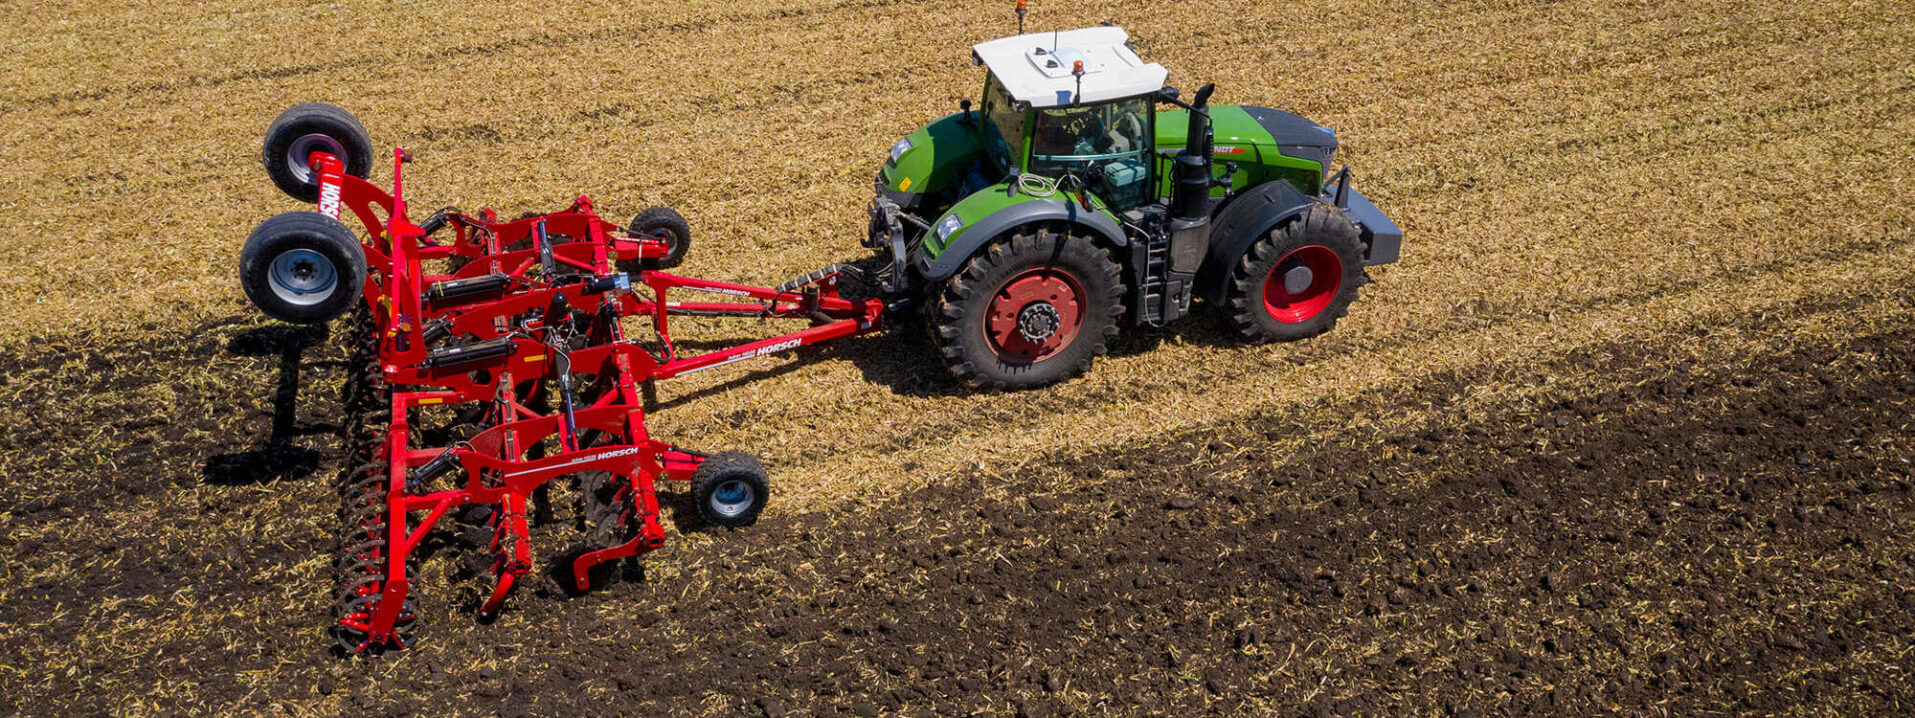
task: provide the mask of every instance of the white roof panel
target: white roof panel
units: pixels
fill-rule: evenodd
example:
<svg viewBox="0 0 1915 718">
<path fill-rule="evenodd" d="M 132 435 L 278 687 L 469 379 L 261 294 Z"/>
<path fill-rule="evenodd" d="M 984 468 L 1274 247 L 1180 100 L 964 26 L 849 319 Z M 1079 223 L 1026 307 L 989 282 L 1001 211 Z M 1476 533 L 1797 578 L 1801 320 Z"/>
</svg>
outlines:
<svg viewBox="0 0 1915 718">
<path fill-rule="evenodd" d="M 1128 34 L 1118 27 L 1098 27 L 1071 31 L 1034 33 L 974 45 L 974 57 L 1000 79 L 1014 98 L 1037 107 L 1050 107 L 1082 102 L 1092 102 L 1144 95 L 1162 88 L 1169 72 L 1157 63 L 1144 63 L 1128 46 Z M 1078 79 L 1074 74 L 1075 63 L 1083 61 L 1082 96 L 1078 96 Z"/>
</svg>

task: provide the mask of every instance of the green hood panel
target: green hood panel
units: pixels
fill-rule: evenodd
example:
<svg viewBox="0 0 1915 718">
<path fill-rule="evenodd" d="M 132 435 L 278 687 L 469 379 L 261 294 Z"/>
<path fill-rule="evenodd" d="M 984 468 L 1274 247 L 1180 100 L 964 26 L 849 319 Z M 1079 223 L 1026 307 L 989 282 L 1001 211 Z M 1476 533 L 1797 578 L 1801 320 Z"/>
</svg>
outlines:
<svg viewBox="0 0 1915 718">
<path fill-rule="evenodd" d="M 881 173 L 887 188 L 897 192 L 919 195 L 935 192 L 954 186 L 961 181 L 965 171 L 983 154 L 984 146 L 975 125 L 964 119 L 966 113 L 955 113 L 924 126 L 905 138 L 912 145 L 894 163 L 888 160 Z"/>
<path fill-rule="evenodd" d="M 1234 181 L 1238 191 L 1273 180 L 1287 180 L 1304 192 L 1313 193 L 1319 190 L 1325 168 L 1316 159 L 1285 155 L 1279 146 L 1300 144 L 1304 138 L 1304 131 L 1317 125 L 1294 115 L 1276 110 L 1235 105 L 1217 105 L 1209 108 L 1214 134 L 1214 157 L 1220 169 L 1228 161 L 1240 165 Z M 1188 111 L 1179 109 L 1158 112 L 1155 137 L 1160 158 L 1159 177 L 1168 177 L 1170 159 L 1187 144 Z M 1335 146 L 1334 134 L 1323 131 L 1310 142 Z M 1168 196 L 1170 182 L 1159 182 L 1160 196 Z M 1225 191 L 1220 187 L 1212 193 L 1221 197 Z M 1274 136 L 1273 129 L 1282 134 L 1282 138 Z"/>
</svg>

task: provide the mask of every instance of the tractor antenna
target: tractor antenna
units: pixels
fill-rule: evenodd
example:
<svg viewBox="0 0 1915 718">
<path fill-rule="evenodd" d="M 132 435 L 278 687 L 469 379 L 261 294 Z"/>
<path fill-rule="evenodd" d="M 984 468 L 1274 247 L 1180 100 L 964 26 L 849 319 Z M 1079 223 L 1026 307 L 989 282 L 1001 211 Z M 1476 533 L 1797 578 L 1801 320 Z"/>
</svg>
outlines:
<svg viewBox="0 0 1915 718">
<path fill-rule="evenodd" d="M 1082 103 L 1082 80 L 1085 73 L 1084 61 L 1080 60 L 1076 60 L 1073 66 L 1073 75 L 1075 76 L 1077 88 L 1076 93 L 1076 103 Z"/>
<path fill-rule="evenodd" d="M 1059 37 L 1061 30 L 1054 27 L 1053 53 L 1057 52 L 1060 42 Z"/>
<path fill-rule="evenodd" d="M 1018 20 L 1018 35 L 1024 34 L 1025 24 L 1025 18 L 1028 12 L 1027 5 L 1028 0 L 1017 0 L 1015 9 Z"/>
</svg>

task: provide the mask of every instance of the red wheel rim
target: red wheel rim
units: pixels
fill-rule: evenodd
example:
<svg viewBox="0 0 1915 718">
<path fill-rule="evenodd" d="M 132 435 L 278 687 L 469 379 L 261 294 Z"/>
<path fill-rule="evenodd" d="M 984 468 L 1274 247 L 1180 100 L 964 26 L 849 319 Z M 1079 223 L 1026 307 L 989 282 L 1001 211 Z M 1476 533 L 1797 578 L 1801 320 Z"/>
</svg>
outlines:
<svg viewBox="0 0 1915 718">
<path fill-rule="evenodd" d="M 983 318 L 985 334 L 1000 359 L 1009 364 L 1034 364 L 1056 354 L 1073 341 L 1081 326 L 1084 313 L 1084 291 L 1076 278 L 1067 272 L 1038 267 L 1021 273 L 1008 280 L 992 297 Z"/>
<path fill-rule="evenodd" d="M 1301 323 L 1318 316 L 1331 304 L 1340 289 L 1343 271 L 1342 261 L 1334 251 L 1324 246 L 1313 245 L 1297 249 L 1286 255 L 1273 266 L 1264 283 L 1263 297 L 1266 310 L 1272 318 L 1284 323 Z"/>
</svg>

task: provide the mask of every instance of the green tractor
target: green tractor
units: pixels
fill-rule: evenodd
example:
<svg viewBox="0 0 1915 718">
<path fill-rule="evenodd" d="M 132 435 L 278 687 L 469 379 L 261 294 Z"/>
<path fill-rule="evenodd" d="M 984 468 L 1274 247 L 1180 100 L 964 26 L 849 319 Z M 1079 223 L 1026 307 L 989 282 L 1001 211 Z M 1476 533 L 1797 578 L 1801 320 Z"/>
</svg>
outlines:
<svg viewBox="0 0 1915 718">
<path fill-rule="evenodd" d="M 1206 85 L 1184 102 L 1161 65 L 1140 61 L 1122 28 L 1107 27 L 1022 35 L 973 46 L 973 60 L 989 69 L 980 104 L 926 125 L 895 144 L 877 178 L 867 246 L 881 253 L 868 280 L 905 305 L 921 304 L 934 341 L 949 371 L 974 388 L 1017 389 L 1048 385 L 1082 373 L 1125 325 L 1160 326 L 1184 317 L 1196 296 L 1219 308 L 1241 334 L 1255 341 L 1297 340 L 1330 330 L 1367 280 L 1364 267 L 1396 261 L 1401 231 L 1350 183 L 1348 169 L 1330 174 L 1337 143 L 1334 131 L 1281 109 L 1207 104 L 1214 86 Z"/>
</svg>

